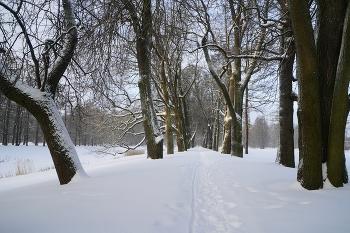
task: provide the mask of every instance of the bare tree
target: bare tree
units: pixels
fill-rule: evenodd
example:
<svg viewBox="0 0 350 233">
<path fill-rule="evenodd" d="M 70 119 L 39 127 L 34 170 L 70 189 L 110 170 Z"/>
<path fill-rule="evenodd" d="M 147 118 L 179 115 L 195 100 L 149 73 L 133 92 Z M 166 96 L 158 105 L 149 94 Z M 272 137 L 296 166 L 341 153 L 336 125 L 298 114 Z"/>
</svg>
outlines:
<svg viewBox="0 0 350 233">
<path fill-rule="evenodd" d="M 243 95 L 247 85 L 252 76 L 260 69 L 259 65 L 264 62 L 284 59 L 284 55 L 279 52 L 274 51 L 269 47 L 273 46 L 275 39 L 273 35 L 268 33 L 268 29 L 273 21 L 269 19 L 270 1 L 256 2 L 251 1 L 245 2 L 241 2 L 227 1 L 228 5 L 223 5 L 223 9 L 229 9 L 230 15 L 230 27 L 226 27 L 224 45 L 220 44 L 211 21 L 210 12 L 205 4 L 201 1 L 203 16 L 200 23 L 205 27 L 205 33 L 202 42 L 202 47 L 211 74 L 218 84 L 222 92 L 229 110 L 225 118 L 225 135 L 222 149 L 222 153 L 229 153 L 227 141 L 231 141 L 231 155 L 243 157 L 242 128 Z M 223 72 L 219 75 L 212 61 L 209 51 L 218 52 L 222 55 L 224 59 Z M 230 78 L 228 89 L 221 79 L 226 70 Z M 252 29 L 258 33 L 251 33 Z M 232 38 L 233 44 L 229 44 Z"/>
<path fill-rule="evenodd" d="M 77 41 L 77 28 L 73 12 L 73 8 L 70 0 L 63 0 L 61 5 L 57 5 L 50 1 L 46 1 L 40 5 L 23 1 L 8 3 L 0 2 L 0 7 L 6 11 L 6 20 L 2 18 L 2 25 L 7 21 L 11 23 L 6 26 L 1 27 L 1 32 L 6 41 L 7 52 L 3 54 L 0 63 L 0 90 L 5 96 L 19 104 L 32 113 L 39 123 L 45 136 L 58 176 L 60 183 L 65 184 L 69 182 L 78 171 L 84 172 L 72 142 L 60 115 L 54 102 L 54 98 L 57 88 L 59 82 L 67 68 L 72 57 Z M 22 73 L 16 73 L 11 70 L 8 61 L 17 56 L 22 56 L 20 60 L 30 62 L 34 68 L 34 73 L 36 84 L 35 88 L 28 85 L 24 82 L 25 76 L 29 74 L 24 70 L 25 64 L 23 63 Z M 47 25 L 52 25 L 49 20 L 54 14 L 50 11 L 52 5 L 57 9 L 64 18 L 55 18 L 56 22 L 60 21 L 61 27 L 57 30 L 51 30 Z M 32 17 L 35 15 L 43 15 L 44 20 L 42 25 Z M 22 54 L 15 49 L 19 43 L 21 39 L 24 45 Z M 42 38 L 46 33 L 56 38 Z M 39 35 L 39 31 L 44 31 L 43 35 Z M 35 25 L 31 26 L 34 21 Z"/>
<path fill-rule="evenodd" d="M 144 121 L 144 127 L 147 146 L 147 157 L 154 159 L 158 159 L 163 158 L 163 137 L 159 125 L 154 107 L 151 90 L 151 82 L 152 78 L 151 69 L 151 55 L 152 23 L 151 0 L 143 0 L 140 5 L 140 9 L 138 9 L 138 4 L 128 0 L 122 0 L 125 8 L 129 14 L 130 19 L 136 38 L 136 50 L 139 73 L 139 79 L 138 84 L 140 92 L 141 104 Z"/>
</svg>

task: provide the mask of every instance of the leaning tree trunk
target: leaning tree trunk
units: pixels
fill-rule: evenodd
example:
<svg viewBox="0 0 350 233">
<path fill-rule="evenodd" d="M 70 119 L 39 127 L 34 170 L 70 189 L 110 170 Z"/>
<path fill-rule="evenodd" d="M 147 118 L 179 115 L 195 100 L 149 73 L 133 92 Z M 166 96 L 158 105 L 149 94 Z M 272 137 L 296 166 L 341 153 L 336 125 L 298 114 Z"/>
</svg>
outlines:
<svg viewBox="0 0 350 233">
<path fill-rule="evenodd" d="M 33 110 L 31 112 L 40 124 L 42 131 L 44 135 L 53 160 L 55 167 L 57 173 L 59 178 L 60 184 L 65 184 L 69 183 L 74 176 L 78 171 L 84 174 L 85 173 L 80 162 L 73 143 L 70 138 L 62 119 L 56 107 L 54 101 L 49 97 L 45 97 L 38 105 L 40 106 L 33 106 Z"/>
<path fill-rule="evenodd" d="M 41 91 L 20 83 L 19 81 L 15 82 L 16 78 L 10 74 L 10 73 L 0 62 L 0 82 L 1 90 L 5 95 L 5 96 L 26 108 L 37 120 L 41 127 L 48 145 L 56 170 L 61 185 L 69 183 L 79 169 L 83 174 L 84 171 L 78 157 L 73 144 L 70 138 L 60 115 L 50 94 Z M 32 92 L 26 93 L 27 89 L 32 89 Z"/>
<path fill-rule="evenodd" d="M 288 0 L 288 5 L 291 18 L 293 31 L 295 40 L 298 71 L 297 75 L 299 86 L 298 116 L 299 130 L 299 136 L 301 140 L 299 142 L 299 157 L 298 180 L 304 188 L 311 190 L 322 188 L 323 184 L 322 175 L 321 120 L 321 110 L 319 102 L 320 96 L 319 92 L 318 73 L 318 67 L 315 43 L 314 42 L 314 37 L 309 10 L 307 1 L 299 0 Z"/>
</svg>

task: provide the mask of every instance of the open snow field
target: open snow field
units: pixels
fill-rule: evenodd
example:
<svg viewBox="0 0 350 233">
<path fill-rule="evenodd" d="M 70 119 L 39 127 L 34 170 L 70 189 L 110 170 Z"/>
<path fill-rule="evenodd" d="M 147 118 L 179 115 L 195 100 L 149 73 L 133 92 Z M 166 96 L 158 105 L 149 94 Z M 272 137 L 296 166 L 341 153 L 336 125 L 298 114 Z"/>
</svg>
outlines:
<svg viewBox="0 0 350 233">
<path fill-rule="evenodd" d="M 200 148 L 191 149 L 187 152 L 164 156 L 162 160 L 148 160 L 145 155 L 139 155 L 123 157 L 103 156 L 93 152 L 85 147 L 77 147 L 77 151 L 84 168 L 89 177 L 75 177 L 71 184 L 60 186 L 54 169 L 50 169 L 53 164 L 47 148 L 31 146 L 0 146 L 0 177 L 8 177 L 0 179 L 0 233 L 7 233 L 38 233 L 42 232 L 59 233 L 101 233 L 145 233 L 149 232 L 170 233 L 240 232 L 253 233 L 299 233 L 306 232 L 329 233 L 350 233 L 350 185 L 338 189 L 328 186 L 324 190 L 308 191 L 302 189 L 296 180 L 296 169 L 286 168 L 275 164 L 276 149 L 255 150 L 250 148 L 250 153 L 242 159 Z M 10 177 L 16 174 L 17 164 L 25 164 L 33 173 Z M 347 165 L 350 169 L 350 154 L 347 154 Z"/>
</svg>

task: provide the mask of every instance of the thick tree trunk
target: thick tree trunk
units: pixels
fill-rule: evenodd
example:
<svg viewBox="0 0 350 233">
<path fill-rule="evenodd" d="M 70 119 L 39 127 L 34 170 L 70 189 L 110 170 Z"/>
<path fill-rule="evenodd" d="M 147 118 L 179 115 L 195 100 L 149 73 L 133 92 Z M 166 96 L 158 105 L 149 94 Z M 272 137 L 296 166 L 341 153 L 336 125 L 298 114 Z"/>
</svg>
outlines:
<svg viewBox="0 0 350 233">
<path fill-rule="evenodd" d="M 243 96 L 244 88 L 243 91 L 240 84 L 240 78 L 239 81 L 235 79 L 236 84 L 235 99 L 235 111 L 238 116 L 236 121 L 233 121 L 233 124 L 235 124 L 233 133 L 232 144 L 232 148 L 231 155 L 243 158 L 243 153 L 242 134 L 243 130 L 242 123 L 243 103 Z"/>
<path fill-rule="evenodd" d="M 318 4 L 317 27 L 318 31 L 317 40 L 317 49 L 319 73 L 320 92 L 321 94 L 320 98 L 322 113 L 321 111 L 322 131 L 322 144 L 323 152 L 322 161 L 323 163 L 327 162 L 330 121 L 333 97 L 334 88 L 341 43 L 343 27 L 346 5 L 346 1 L 342 0 L 336 0 L 332 1 L 324 0 L 318 0 Z"/>
<path fill-rule="evenodd" d="M 71 181 L 71 180 L 79 169 L 83 174 L 84 172 L 72 142 L 70 138 L 60 115 L 50 94 L 41 91 L 22 84 L 18 80 L 16 84 L 12 84 L 15 79 L 5 67 L 0 63 L 1 76 L 0 81 L 1 90 L 8 98 L 25 107 L 36 118 L 40 125 L 47 141 L 48 145 L 56 170 L 61 185 L 62 184 L 66 184 Z M 32 90 L 30 94 L 25 92 L 25 91 L 31 88 Z"/>
<path fill-rule="evenodd" d="M 222 154 L 230 154 L 231 152 L 231 126 L 232 120 L 229 109 L 227 107 L 224 120 L 224 126 L 223 139 L 221 151 Z"/>
<path fill-rule="evenodd" d="M 231 143 L 231 155 L 243 158 L 243 152 L 242 135 L 243 131 L 242 124 L 243 102 L 244 90 L 242 87 L 241 80 L 241 59 L 235 59 L 234 62 L 233 70 L 234 90 L 234 102 L 235 112 L 237 116 L 236 121 L 231 122 L 234 124 L 233 129 L 234 127 L 233 133 L 231 137 L 232 142 Z M 235 42 L 237 48 L 235 49 L 239 51 L 239 41 Z"/>
<path fill-rule="evenodd" d="M 59 178 L 60 184 L 68 184 L 78 171 L 83 174 L 85 173 L 80 162 L 74 146 L 70 138 L 60 115 L 55 105 L 53 100 L 48 98 L 40 104 L 40 108 L 33 111 L 32 113 L 36 118 L 40 125 L 44 135 L 54 163 L 55 167 L 57 173 Z"/>
<path fill-rule="evenodd" d="M 321 110 L 319 102 L 320 97 L 318 79 L 318 64 L 310 15 L 306 0 L 289 0 L 288 5 L 292 24 L 296 47 L 297 63 L 297 74 L 299 86 L 298 116 L 300 140 L 299 147 L 299 157 L 300 159 L 298 173 L 298 179 L 303 187 L 310 190 L 319 189 L 323 187 L 322 174 L 322 161 L 321 115 Z"/>
<path fill-rule="evenodd" d="M 344 183 L 348 182 L 347 170 L 345 165 L 344 144 L 346 123 L 348 114 L 348 91 L 350 72 L 350 52 L 349 48 L 350 36 L 350 6 L 348 4 L 344 24 L 344 28 L 342 37 L 342 41 L 336 76 L 331 113 L 329 137 L 328 151 L 327 170 L 328 178 L 334 187 L 342 187 Z"/>
<path fill-rule="evenodd" d="M 224 135 L 222 145 L 221 153 L 224 154 L 231 154 L 232 141 L 231 140 L 232 136 L 231 135 L 231 129 L 232 119 L 230 111 L 228 107 L 227 106 L 224 121 Z M 235 89 L 235 78 L 232 70 L 232 66 L 230 62 L 228 65 L 227 73 L 229 77 L 229 94 L 231 102 L 234 103 Z"/>
<path fill-rule="evenodd" d="M 291 24 L 289 17 L 286 15 L 284 18 L 286 22 L 284 25 L 283 32 L 284 34 L 281 39 L 281 46 L 286 52 L 287 58 L 280 62 L 279 73 L 279 140 L 279 145 L 277 157 L 276 162 L 284 166 L 293 168 L 295 167 L 294 148 L 294 136 L 293 113 L 293 106 L 294 98 L 292 89 L 293 73 L 293 68 L 295 57 L 295 50 L 294 41 L 292 41 Z"/>
<path fill-rule="evenodd" d="M 182 128 L 182 123 L 179 115 L 180 115 L 179 111 L 180 111 L 178 107 L 176 106 L 174 106 L 174 117 L 176 128 L 177 142 L 178 152 L 183 152 L 185 151 L 185 147 L 183 135 Z"/>
<path fill-rule="evenodd" d="M 205 148 L 212 149 L 212 129 L 209 123 L 207 126 L 206 142 L 206 144 Z"/>
<path fill-rule="evenodd" d="M 138 85 L 140 93 L 142 113 L 144 118 L 144 126 L 147 148 L 147 157 L 153 159 L 159 159 L 163 158 L 163 138 L 157 118 L 152 97 L 151 86 L 151 67 L 150 63 L 151 55 L 151 39 L 152 23 L 151 0 L 146 0 L 142 1 L 143 7 L 141 19 L 138 19 L 135 9 L 131 2 L 125 1 L 133 18 L 134 30 L 137 36 L 136 41 L 137 58 L 139 71 L 139 78 Z"/>
<path fill-rule="evenodd" d="M 183 137 L 184 145 L 184 149 L 186 152 L 189 147 L 188 144 L 188 127 L 187 129 L 188 124 L 187 119 L 188 117 L 186 102 L 185 98 L 183 94 L 183 92 L 180 88 L 180 95 L 179 100 L 181 115 L 181 121 Z"/>
<path fill-rule="evenodd" d="M 178 115 L 177 117 L 178 121 L 178 126 L 180 130 L 179 132 L 181 135 L 180 137 L 182 138 L 181 147 L 184 149 L 181 151 L 186 151 L 186 147 L 185 143 L 186 137 L 185 138 L 186 131 L 186 127 L 185 129 L 183 110 L 182 102 L 181 98 L 178 97 L 177 105 L 174 107 L 177 108 L 177 111 L 176 111 Z M 181 91 L 180 94 L 181 96 Z"/>
</svg>

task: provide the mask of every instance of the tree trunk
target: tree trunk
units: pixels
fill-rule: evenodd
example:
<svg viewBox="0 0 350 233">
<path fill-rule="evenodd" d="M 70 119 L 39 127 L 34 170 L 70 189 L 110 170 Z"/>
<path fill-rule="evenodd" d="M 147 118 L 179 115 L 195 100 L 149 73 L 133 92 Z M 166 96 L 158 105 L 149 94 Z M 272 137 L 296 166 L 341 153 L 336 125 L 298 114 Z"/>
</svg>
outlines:
<svg viewBox="0 0 350 233">
<path fill-rule="evenodd" d="M 286 11 L 284 12 L 285 16 L 284 18 L 285 22 L 283 29 L 283 35 L 281 39 L 281 47 L 286 52 L 287 58 L 282 60 L 280 63 L 279 72 L 279 146 L 277 155 L 276 162 L 284 166 L 293 168 L 295 167 L 294 148 L 294 136 L 293 113 L 293 103 L 294 101 L 292 88 L 293 74 L 293 69 L 295 57 L 295 50 L 294 41 L 292 41 L 291 23 Z"/>
<path fill-rule="evenodd" d="M 189 147 L 188 144 L 188 136 L 187 121 L 188 115 L 187 117 L 186 102 L 184 94 L 183 96 L 183 92 L 180 87 L 180 95 L 179 100 L 181 115 L 181 121 L 184 145 L 184 149 L 186 152 Z"/>
<path fill-rule="evenodd" d="M 47 75 L 42 81 L 38 75 L 36 80 L 38 89 L 33 88 L 23 83 L 8 70 L 0 59 L 0 91 L 8 98 L 14 101 L 28 110 L 38 121 L 43 131 L 45 137 L 47 141 L 60 183 L 63 184 L 69 183 L 78 170 L 85 174 L 74 147 L 59 113 L 53 99 L 59 82 L 69 63 L 73 55 L 74 50 L 77 43 L 77 30 L 71 2 L 67 0 L 63 0 L 64 19 L 68 30 L 64 36 L 62 48 L 57 57 L 52 63 L 49 68 L 45 65 L 45 72 Z M 32 59 L 36 59 L 33 54 Z"/>
<path fill-rule="evenodd" d="M 231 133 L 231 129 L 232 119 L 230 111 L 228 107 L 227 106 L 224 121 L 224 135 L 222 145 L 221 153 L 224 154 L 231 154 L 231 143 L 232 145 L 231 138 L 232 138 Z M 235 78 L 232 70 L 232 66 L 230 62 L 228 65 L 227 73 L 229 77 L 229 95 L 232 103 L 234 103 L 235 89 Z"/>
<path fill-rule="evenodd" d="M 11 101 L 9 98 L 6 105 L 6 108 L 4 112 L 4 121 L 3 134 L 3 138 L 2 145 L 6 146 L 7 145 L 8 145 L 9 130 L 9 126 L 11 111 Z"/>
<path fill-rule="evenodd" d="M 212 125 L 208 124 L 208 133 L 209 131 L 208 136 L 208 149 L 212 149 L 213 147 L 213 129 Z"/>
<path fill-rule="evenodd" d="M 79 169 L 83 174 L 84 171 L 78 157 L 73 144 L 70 138 L 60 115 L 50 94 L 33 88 L 30 93 L 25 93 L 25 90 L 30 89 L 30 87 L 17 81 L 17 83 L 13 84 L 14 77 L 10 75 L 9 71 L 0 63 L 0 70 L 2 70 L 0 80 L 1 91 L 10 99 L 26 107 L 29 112 L 32 113 L 39 123 L 41 127 L 48 145 L 58 176 L 60 184 L 66 184 L 71 181 L 71 180 Z M 11 87 L 11 91 L 3 91 L 6 90 L 10 90 Z"/>
<path fill-rule="evenodd" d="M 299 91 L 299 97 L 298 116 L 300 141 L 299 146 L 299 157 L 300 159 L 298 171 L 298 179 L 303 187 L 310 190 L 319 189 L 323 187 L 322 174 L 322 151 L 321 144 L 322 140 L 321 135 L 321 110 L 319 102 L 320 97 L 318 79 L 318 65 L 310 14 L 307 1 L 299 0 L 288 0 L 288 4 L 295 41 L 297 60 Z"/>
<path fill-rule="evenodd" d="M 220 99 L 221 99 L 219 91 L 218 90 L 217 105 L 215 112 L 215 125 L 214 138 L 213 149 L 216 151 L 218 151 L 219 146 L 219 142 L 220 126 L 220 122 L 219 118 L 220 114 L 219 115 L 220 107 Z"/>
<path fill-rule="evenodd" d="M 241 75 L 239 74 L 240 75 L 237 74 L 235 78 L 235 89 L 236 87 L 235 94 L 235 102 L 234 100 L 235 111 L 238 116 L 236 121 L 233 121 L 233 124 L 235 124 L 233 133 L 232 144 L 232 148 L 231 155 L 243 158 L 243 154 L 242 133 L 242 129 L 243 131 L 242 124 L 243 103 L 243 99 L 244 89 L 241 88 L 240 79 Z M 239 66 L 240 71 L 241 61 L 238 62 L 237 67 Z"/>
<path fill-rule="evenodd" d="M 345 165 L 344 145 L 346 122 L 347 120 L 349 103 L 348 96 L 348 91 L 350 72 L 350 51 L 348 46 L 350 41 L 350 4 L 347 8 L 342 39 L 342 41 L 335 82 L 334 93 L 332 104 L 329 137 L 328 151 L 327 170 L 328 178 L 332 185 L 336 187 L 342 187 L 344 183 L 348 182 L 346 166 Z"/>
<path fill-rule="evenodd" d="M 330 120 L 332 105 L 333 95 L 339 55 L 341 43 L 343 25 L 346 6 L 346 2 L 342 0 L 329 1 L 325 0 L 318 0 L 318 4 L 317 27 L 318 31 L 317 40 L 317 49 L 319 73 L 320 93 L 322 93 L 320 100 L 322 112 L 321 111 L 322 131 L 322 144 L 323 152 L 322 161 L 323 163 L 327 162 L 328 145 L 329 135 Z"/>
<path fill-rule="evenodd" d="M 28 146 L 29 136 L 29 113 L 30 112 L 26 111 L 25 120 L 25 127 L 24 136 L 23 145 L 24 145 Z"/>
<path fill-rule="evenodd" d="M 228 106 L 226 109 L 224 121 L 224 126 L 223 139 L 221 151 L 222 154 L 230 154 L 231 152 L 231 126 L 232 120 L 229 109 L 228 110 Z"/>
<path fill-rule="evenodd" d="M 169 97 L 167 89 L 167 85 L 166 78 L 164 61 L 162 61 L 160 65 L 161 67 L 160 74 L 161 72 L 162 79 L 161 83 L 162 89 L 163 94 L 165 103 L 165 113 L 166 129 L 167 149 L 167 154 L 174 154 L 174 145 L 172 129 L 171 120 L 171 111 L 169 105 Z"/>
<path fill-rule="evenodd" d="M 137 58 L 139 71 L 139 78 L 138 85 L 140 93 L 142 113 L 144 118 L 144 126 L 147 148 L 147 157 L 153 159 L 159 159 L 163 158 L 163 137 L 159 125 L 154 107 L 151 89 L 151 67 L 150 63 L 151 55 L 151 39 L 152 23 L 151 0 L 142 0 L 143 8 L 141 17 L 138 21 L 134 21 L 134 30 L 137 36 L 136 41 Z M 133 20 L 136 20 L 137 15 L 135 10 L 130 9 Z M 125 0 L 126 4 L 130 7 L 135 7 L 128 5 L 133 3 L 131 3 Z M 139 27 L 135 25 L 143 24 Z"/>
<path fill-rule="evenodd" d="M 246 87 L 246 91 L 245 95 L 246 93 L 245 104 L 245 154 L 248 154 L 249 144 L 249 121 L 248 104 L 248 99 L 249 101 L 248 96 L 249 96 L 248 93 L 248 86 Z"/>
<path fill-rule="evenodd" d="M 179 111 L 180 111 L 178 107 L 176 106 L 174 106 L 174 117 L 176 128 L 177 142 L 178 152 L 184 152 L 185 150 L 184 140 L 183 136 L 182 127 Z"/>
<path fill-rule="evenodd" d="M 34 141 L 35 146 L 38 146 L 39 140 L 39 124 L 36 120 L 35 138 L 35 143 Z"/>
</svg>

